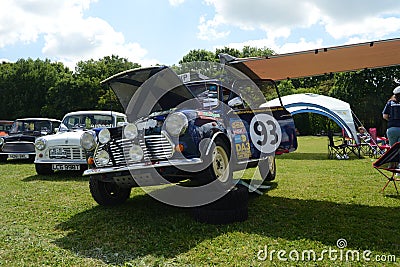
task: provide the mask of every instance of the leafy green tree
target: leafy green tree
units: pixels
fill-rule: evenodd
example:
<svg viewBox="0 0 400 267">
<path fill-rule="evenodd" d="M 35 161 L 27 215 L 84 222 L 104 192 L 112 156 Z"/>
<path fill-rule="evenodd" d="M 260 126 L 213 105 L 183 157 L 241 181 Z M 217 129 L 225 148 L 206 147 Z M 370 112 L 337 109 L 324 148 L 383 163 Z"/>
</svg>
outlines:
<svg viewBox="0 0 400 267">
<path fill-rule="evenodd" d="M 101 81 L 115 74 L 123 71 L 140 67 L 139 64 L 130 62 L 126 59 L 114 55 L 108 58 L 108 56 L 96 61 L 92 59 L 87 61 L 82 61 L 78 62 L 74 73 L 61 77 L 47 93 L 47 104 L 43 109 L 43 113 L 48 114 L 56 114 L 60 116 L 70 111 L 96 109 L 111 109 L 118 111 L 123 111 L 119 102 L 112 90 L 101 85 Z"/>
<path fill-rule="evenodd" d="M 217 48 L 215 51 L 215 59 L 219 61 L 219 54 L 228 54 L 234 57 L 241 57 L 242 53 L 237 49 L 227 47 L 221 48 L 223 49 Z"/>
<path fill-rule="evenodd" d="M 335 82 L 331 94 L 332 96 L 347 102 L 349 103 L 353 111 L 366 128 L 377 128 L 380 135 L 384 135 L 386 128 L 386 123 L 382 118 L 381 112 L 388 99 L 391 97 L 393 88 L 399 85 L 400 69 L 397 65 L 396 67 L 391 67 L 376 69 L 370 69 L 353 72 L 339 73 L 335 75 Z"/>
<path fill-rule="evenodd" d="M 208 51 L 204 49 L 198 49 L 196 50 L 192 50 L 179 61 L 179 65 L 180 64 L 191 62 L 207 61 L 212 62 L 216 62 L 218 61 L 213 52 Z"/>
<path fill-rule="evenodd" d="M 241 52 L 240 58 L 241 57 L 264 57 L 272 55 L 276 53 L 271 49 L 265 47 L 263 48 L 252 47 L 248 46 L 244 46 Z"/>
<path fill-rule="evenodd" d="M 0 112 L 0 116 L 7 119 L 14 119 L 24 117 L 42 117 L 42 112 L 41 114 L 42 107 L 46 105 L 46 96 L 48 89 L 54 85 L 60 74 L 69 72 L 68 68 L 64 67 L 62 63 L 52 63 L 48 60 L 34 60 L 29 58 L 28 60 L 21 59 L 14 63 L 7 63 L 1 64 L 0 73 L 0 91 L 2 96 L 0 102 L 1 109 Z"/>
<path fill-rule="evenodd" d="M 293 94 L 296 88 L 293 85 L 292 80 L 283 80 L 278 84 L 278 88 L 281 95 L 282 96 L 289 95 Z"/>
</svg>

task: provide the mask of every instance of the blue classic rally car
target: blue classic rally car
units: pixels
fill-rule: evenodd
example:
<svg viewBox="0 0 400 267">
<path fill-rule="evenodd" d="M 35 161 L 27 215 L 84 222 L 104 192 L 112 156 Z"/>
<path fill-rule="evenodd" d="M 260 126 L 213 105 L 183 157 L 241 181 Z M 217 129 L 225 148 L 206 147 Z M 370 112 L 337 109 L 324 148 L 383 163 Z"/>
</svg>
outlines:
<svg viewBox="0 0 400 267">
<path fill-rule="evenodd" d="M 129 196 L 132 187 L 158 185 L 190 180 L 201 185 L 217 181 L 222 184 L 231 185 L 234 180 L 232 172 L 258 165 L 262 179 L 261 183 L 275 179 L 275 154 L 293 151 L 297 148 L 294 123 L 291 114 L 282 106 L 259 108 L 265 101 L 264 96 L 256 85 L 240 72 L 217 79 L 197 75 L 197 79 L 182 79 L 171 68 L 163 66 L 129 70 L 115 75 L 102 82 L 113 89 L 125 110 L 129 123 L 124 126 L 99 130 L 95 134 L 88 132 L 81 137 L 81 145 L 86 150 L 89 169 L 84 172 L 83 176 L 90 176 L 90 189 L 93 197 L 100 205 L 111 205 L 124 202 Z"/>
</svg>

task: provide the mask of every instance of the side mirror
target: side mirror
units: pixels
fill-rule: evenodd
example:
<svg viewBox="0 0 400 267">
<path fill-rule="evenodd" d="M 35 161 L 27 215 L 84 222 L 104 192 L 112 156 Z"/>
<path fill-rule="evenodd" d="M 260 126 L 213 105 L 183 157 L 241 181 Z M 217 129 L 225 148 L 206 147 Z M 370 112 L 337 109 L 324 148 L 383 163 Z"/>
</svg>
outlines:
<svg viewBox="0 0 400 267">
<path fill-rule="evenodd" d="M 62 123 L 59 127 L 57 132 L 65 132 L 69 130 L 68 127 L 63 124 Z"/>
<path fill-rule="evenodd" d="M 234 98 L 229 101 L 228 102 L 228 106 L 232 108 L 239 107 L 239 106 L 243 106 L 243 102 L 241 98 L 240 97 L 236 97 Z"/>
<path fill-rule="evenodd" d="M 118 122 L 117 125 L 117 127 L 124 126 L 128 124 L 128 122 Z"/>
</svg>

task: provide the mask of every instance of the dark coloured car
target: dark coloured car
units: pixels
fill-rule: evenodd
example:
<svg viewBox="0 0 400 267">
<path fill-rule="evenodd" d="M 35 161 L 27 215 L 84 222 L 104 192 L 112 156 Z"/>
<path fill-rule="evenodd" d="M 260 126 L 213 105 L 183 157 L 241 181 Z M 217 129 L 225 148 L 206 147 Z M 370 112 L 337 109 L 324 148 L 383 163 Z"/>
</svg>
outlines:
<svg viewBox="0 0 400 267">
<path fill-rule="evenodd" d="M 243 78 L 204 79 L 182 83 L 174 71 L 165 66 L 158 66 L 131 70 L 113 76 L 103 82 L 113 89 L 125 110 L 130 123 L 125 126 L 105 129 L 96 132 L 95 136 L 89 133 L 85 134 L 81 137 L 82 146 L 87 150 L 89 169 L 84 172 L 84 176 L 90 176 L 90 189 L 93 197 L 100 205 L 110 205 L 124 202 L 129 196 L 132 187 L 158 185 L 168 182 L 174 183 L 190 180 L 204 185 L 217 180 L 228 185 L 232 180 L 232 172 L 258 165 L 263 181 L 275 179 L 275 153 L 293 152 L 297 147 L 294 123 L 290 113 L 282 106 L 260 108 L 260 105 L 266 101 L 254 83 L 246 84 Z M 282 140 L 281 128 L 285 131 L 287 138 Z"/>
<path fill-rule="evenodd" d="M 35 157 L 35 150 L 34 143 L 36 139 L 41 136 L 46 135 L 54 134 L 62 122 L 60 120 L 45 118 L 25 118 L 23 119 L 18 119 L 14 121 L 11 128 L 8 133 L 8 136 L 0 137 L 0 162 L 5 162 L 9 159 L 29 159 L 33 161 Z"/>
<path fill-rule="evenodd" d="M 13 123 L 13 121 L 4 120 L 0 120 L 0 136 L 4 136 L 8 134 L 9 130 L 10 130 Z"/>
</svg>

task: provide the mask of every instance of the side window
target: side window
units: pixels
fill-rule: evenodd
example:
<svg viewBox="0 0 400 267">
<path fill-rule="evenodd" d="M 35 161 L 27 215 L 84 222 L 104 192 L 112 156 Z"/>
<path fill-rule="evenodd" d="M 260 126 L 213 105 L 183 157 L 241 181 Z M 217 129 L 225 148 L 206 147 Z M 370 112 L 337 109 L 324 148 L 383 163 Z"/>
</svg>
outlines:
<svg viewBox="0 0 400 267">
<path fill-rule="evenodd" d="M 52 125 L 52 133 L 56 133 L 56 129 L 60 127 L 60 122 L 53 122 Z"/>
<path fill-rule="evenodd" d="M 231 98 L 231 94 L 233 94 L 233 92 L 232 92 L 226 88 L 224 88 L 222 89 L 223 101 L 226 105 L 227 103 Z"/>
<path fill-rule="evenodd" d="M 118 123 L 127 121 L 125 119 L 125 117 L 117 116 L 117 126 L 118 124 Z"/>
</svg>

